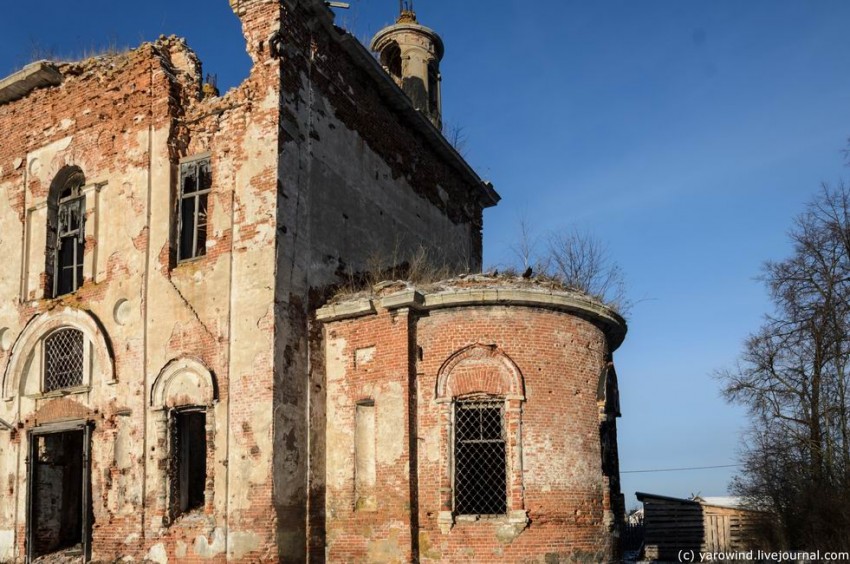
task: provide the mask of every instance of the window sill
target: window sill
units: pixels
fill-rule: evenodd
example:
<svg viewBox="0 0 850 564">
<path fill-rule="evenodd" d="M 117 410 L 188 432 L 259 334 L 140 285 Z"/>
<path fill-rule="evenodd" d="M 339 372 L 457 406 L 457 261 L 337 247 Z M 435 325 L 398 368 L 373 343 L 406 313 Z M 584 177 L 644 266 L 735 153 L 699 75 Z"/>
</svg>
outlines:
<svg viewBox="0 0 850 564">
<path fill-rule="evenodd" d="M 198 262 L 207 257 L 208 255 L 204 254 L 195 257 L 189 258 L 181 259 L 176 262 L 175 269 L 177 269 L 185 265 L 190 265 Z"/>
<path fill-rule="evenodd" d="M 508 514 L 461 514 L 455 516 L 455 522 L 466 522 L 487 521 L 497 521 L 501 520 L 503 521 L 508 519 Z"/>
<path fill-rule="evenodd" d="M 31 399 L 49 399 L 61 397 L 68 395 L 73 395 L 87 393 L 91 391 L 91 386 L 87 385 L 79 386 L 46 392 L 28 395 L 27 397 Z"/>
<path fill-rule="evenodd" d="M 471 526 L 472 523 L 478 522 L 498 525 L 502 528 L 507 528 L 512 536 L 517 536 L 527 527 L 530 521 L 526 510 L 509 511 L 507 514 L 489 515 L 456 515 L 449 511 L 441 511 L 438 518 L 438 523 L 443 534 L 448 534 L 455 525 L 462 525 Z"/>
<path fill-rule="evenodd" d="M 193 526 L 198 524 L 202 524 L 205 526 L 214 526 L 215 520 L 213 516 L 206 513 L 204 509 L 199 507 L 180 514 L 174 518 L 171 522 L 166 524 L 166 528 L 172 527 L 189 526 Z"/>
</svg>

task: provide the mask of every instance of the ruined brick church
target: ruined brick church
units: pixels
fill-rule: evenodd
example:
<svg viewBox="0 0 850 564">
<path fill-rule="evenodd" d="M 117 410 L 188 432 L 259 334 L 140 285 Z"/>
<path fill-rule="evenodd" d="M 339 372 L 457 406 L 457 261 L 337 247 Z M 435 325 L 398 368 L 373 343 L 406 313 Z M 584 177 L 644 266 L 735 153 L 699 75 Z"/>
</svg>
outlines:
<svg viewBox="0 0 850 564">
<path fill-rule="evenodd" d="M 605 561 L 615 558 L 622 513 L 616 435 L 619 401 L 612 356 L 626 334 L 625 320 L 605 306 L 576 292 L 521 279 L 468 274 L 428 285 L 389 281 L 362 291 L 337 292 L 378 257 L 390 268 L 392 259 L 422 253 L 460 273 L 481 271 L 483 210 L 500 199 L 441 135 L 441 38 L 407 10 L 371 42 L 375 56 L 333 22 L 333 14 L 322 0 L 230 0 L 253 63 L 249 78 L 222 96 L 203 83 L 200 61 L 181 39 L 166 37 L 125 53 L 66 63 L 36 62 L 0 81 L 0 554 L 0 562 L 28 562 L 59 553 L 79 561 L 406 562 L 526 562 Z"/>
</svg>

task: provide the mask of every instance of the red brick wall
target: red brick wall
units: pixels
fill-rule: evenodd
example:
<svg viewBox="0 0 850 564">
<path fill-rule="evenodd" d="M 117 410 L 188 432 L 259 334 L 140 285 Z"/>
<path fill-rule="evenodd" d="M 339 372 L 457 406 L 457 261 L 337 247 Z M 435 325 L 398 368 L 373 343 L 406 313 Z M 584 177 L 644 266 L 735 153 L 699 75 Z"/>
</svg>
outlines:
<svg viewBox="0 0 850 564">
<path fill-rule="evenodd" d="M 329 438 L 337 439 L 334 429 L 353 425 L 354 405 L 370 392 L 377 411 L 387 402 L 387 384 L 408 378 L 407 362 L 415 362 L 415 376 L 402 387 L 415 409 L 404 422 L 412 426 L 382 427 L 378 417 L 379 449 L 383 435 L 406 433 L 416 437 L 417 448 L 406 448 L 402 457 L 393 464 L 378 464 L 379 495 L 377 512 L 354 511 L 352 482 L 336 482 L 329 474 L 327 496 L 327 532 L 329 561 L 353 561 L 383 552 L 404 560 L 412 550 L 424 561 L 521 562 L 584 557 L 597 562 L 609 557 L 611 537 L 603 520 L 606 480 L 602 473 L 596 387 L 609 351 L 604 333 L 598 326 L 577 316 L 549 310 L 514 306 L 483 306 L 437 310 L 415 318 L 410 329 L 402 322 L 405 315 L 386 312 L 327 324 L 328 362 L 328 403 L 335 407 L 328 421 Z M 494 345 L 494 357 L 477 359 L 480 370 L 466 370 L 455 386 L 462 391 L 505 391 L 507 384 L 493 377 L 507 357 L 518 368 L 524 383 L 525 401 L 511 400 L 508 407 L 521 407 L 519 441 L 508 428 L 509 453 L 521 448 L 521 457 L 509 456 L 509 471 L 517 471 L 513 490 L 508 493 L 509 510 L 526 509 L 530 522 L 523 532 L 512 531 L 506 518 L 487 518 L 473 522 L 458 520 L 447 534 L 441 531 L 439 516 L 452 495 L 447 492 L 447 406 L 437 401 L 438 377 L 447 360 L 460 350 L 475 344 Z M 375 360 L 362 368 L 354 365 L 355 350 L 375 345 Z M 343 360 L 344 378 L 335 375 L 332 356 Z M 329 463 L 329 473 L 346 465 Z M 521 468 L 512 467 L 512 460 L 521 460 Z M 408 539 L 409 526 L 414 530 L 414 539 Z M 415 338 L 412 348 L 407 341 L 408 335 Z M 331 443 L 328 448 L 345 448 Z"/>
</svg>

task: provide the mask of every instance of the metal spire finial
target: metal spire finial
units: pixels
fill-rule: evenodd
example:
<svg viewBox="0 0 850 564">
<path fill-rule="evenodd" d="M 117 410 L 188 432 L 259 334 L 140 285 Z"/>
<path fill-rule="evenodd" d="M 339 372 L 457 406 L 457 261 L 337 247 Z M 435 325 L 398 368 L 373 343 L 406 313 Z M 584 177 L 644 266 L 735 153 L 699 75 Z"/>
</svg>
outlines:
<svg viewBox="0 0 850 564">
<path fill-rule="evenodd" d="M 416 23 L 416 16 L 413 4 L 413 0 L 399 0 L 400 8 L 400 14 L 397 23 Z"/>
</svg>

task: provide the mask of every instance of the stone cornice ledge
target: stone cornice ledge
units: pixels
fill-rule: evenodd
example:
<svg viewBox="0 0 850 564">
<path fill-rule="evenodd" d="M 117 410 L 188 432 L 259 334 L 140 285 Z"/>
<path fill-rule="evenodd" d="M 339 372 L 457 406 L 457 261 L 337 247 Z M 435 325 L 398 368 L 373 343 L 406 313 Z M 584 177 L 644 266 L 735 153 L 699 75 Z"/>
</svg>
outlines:
<svg viewBox="0 0 850 564">
<path fill-rule="evenodd" d="M 317 310 L 316 315 L 317 320 L 324 322 L 336 321 L 358 317 L 376 313 L 372 299 L 367 298 L 358 300 L 327 305 Z"/>
<path fill-rule="evenodd" d="M 424 309 L 426 297 L 423 293 L 417 290 L 408 290 L 389 295 L 385 297 L 381 300 L 381 306 L 388 310 L 404 308 L 409 308 L 419 310 Z"/>
<path fill-rule="evenodd" d="M 611 341 L 610 345 L 612 351 L 619 347 L 625 337 L 627 326 L 625 319 L 608 307 L 598 303 L 562 292 L 534 290 L 518 288 L 483 288 L 466 290 L 452 290 L 424 295 L 424 309 L 428 310 L 444 308 L 480 305 L 507 305 L 545 308 L 585 316 L 602 323 Z"/>
<path fill-rule="evenodd" d="M 0 104 L 16 100 L 22 98 L 37 88 L 59 85 L 62 81 L 62 75 L 51 62 L 42 60 L 29 64 L 22 69 L 4 78 L 0 76 Z"/>
<path fill-rule="evenodd" d="M 612 351 L 619 347 L 626 335 L 627 325 L 625 319 L 610 308 L 597 302 L 564 292 L 513 288 L 477 288 L 448 290 L 432 293 L 411 289 L 391 294 L 380 299 L 365 299 L 326 306 L 317 311 L 317 319 L 326 322 L 356 317 L 376 313 L 375 302 L 379 303 L 382 308 L 389 310 L 408 308 L 424 311 L 456 307 L 498 305 L 546 308 L 589 318 L 602 324 L 610 340 L 610 346 Z"/>
</svg>

